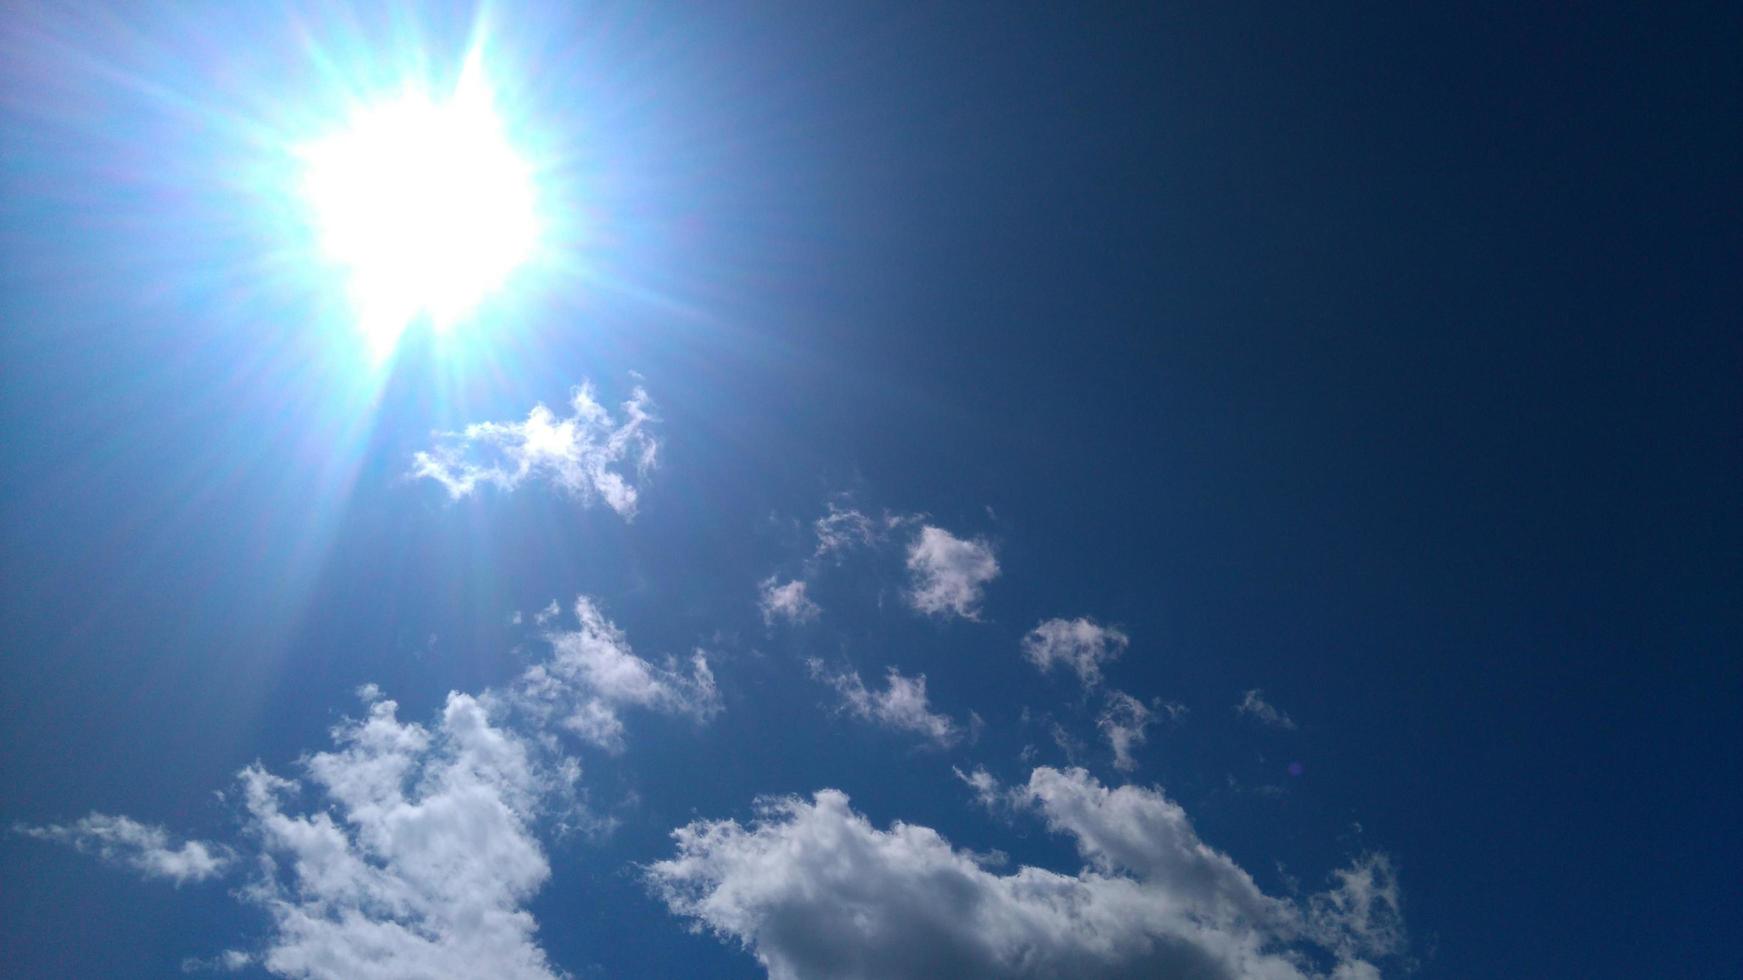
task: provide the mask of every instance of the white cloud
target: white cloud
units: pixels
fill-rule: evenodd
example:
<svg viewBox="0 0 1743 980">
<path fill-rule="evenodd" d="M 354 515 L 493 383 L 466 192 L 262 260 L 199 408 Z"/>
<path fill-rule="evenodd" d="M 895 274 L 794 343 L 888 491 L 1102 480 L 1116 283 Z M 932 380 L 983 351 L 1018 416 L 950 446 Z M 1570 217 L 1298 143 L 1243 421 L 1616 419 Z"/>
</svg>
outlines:
<svg viewBox="0 0 1743 980">
<path fill-rule="evenodd" d="M 953 767 L 954 774 L 962 781 L 974 790 L 977 802 L 991 810 L 998 810 L 1004 804 L 1004 792 L 996 779 L 983 767 L 977 766 L 972 772 L 966 773 L 959 768 Z"/>
<path fill-rule="evenodd" d="M 1262 920 L 1284 912 L 1278 901 L 1265 897 L 1251 877 L 1228 857 L 1203 843 L 1197 836 L 1184 810 L 1157 790 L 1129 785 L 1108 789 L 1082 769 L 1059 770 L 1041 766 L 1032 772 L 1028 786 L 1012 789 L 1012 798 L 1036 808 L 1052 831 L 1073 836 L 1080 856 L 1099 872 L 1107 874 L 1129 873 L 1145 881 L 1165 883 L 1172 899 L 1221 919 L 1233 914 Z"/>
<path fill-rule="evenodd" d="M 813 557 L 817 559 L 840 555 L 855 548 L 881 546 L 895 530 L 923 521 L 924 515 L 920 514 L 893 512 L 885 508 L 879 516 L 873 516 L 843 502 L 848 498 L 844 495 L 838 500 L 826 501 L 827 513 L 814 521 L 813 526 L 818 542 Z"/>
<path fill-rule="evenodd" d="M 1297 729 L 1296 723 L 1284 712 L 1264 700 L 1262 690 L 1253 689 L 1245 692 L 1243 700 L 1234 707 L 1237 714 L 1252 717 L 1266 726 L 1287 730 Z"/>
<path fill-rule="evenodd" d="M 1120 656 L 1129 645 L 1129 637 L 1117 628 L 1102 626 L 1087 618 L 1070 619 L 1055 618 L 1041 622 L 1023 638 L 1021 645 L 1024 655 L 1044 674 L 1057 664 L 1063 664 L 1075 671 L 1084 688 L 1093 688 L 1101 682 L 1101 665 Z"/>
<path fill-rule="evenodd" d="M 802 580 L 793 580 L 780 584 L 773 575 L 759 583 L 759 605 L 765 624 L 771 625 L 778 620 L 799 623 L 810 621 L 819 615 L 821 609 L 809 597 L 807 583 Z"/>
<path fill-rule="evenodd" d="M 936 615 L 949 613 L 969 619 L 977 619 L 984 586 L 999 574 L 999 568 L 991 546 L 981 539 L 966 540 L 958 538 L 938 527 L 926 525 L 911 545 L 907 557 L 907 567 L 911 576 L 911 588 L 907 596 L 914 608 L 924 613 Z"/>
<path fill-rule="evenodd" d="M 573 414 L 560 419 L 543 404 L 535 405 L 524 422 L 486 422 L 470 425 L 461 433 L 447 433 L 434 448 L 414 454 L 412 476 L 437 480 L 455 499 L 467 496 L 484 483 L 511 492 L 527 479 L 542 478 L 588 505 L 598 499 L 627 519 L 635 514 L 639 493 L 634 481 L 644 477 L 655 465 L 659 444 L 649 431 L 653 418 L 649 396 L 638 385 L 621 407 L 621 422 L 596 400 L 591 386 L 585 384 L 573 390 L 570 404 Z"/>
<path fill-rule="evenodd" d="M 1162 702 L 1159 698 L 1146 703 L 1124 692 L 1111 690 L 1097 719 L 1097 726 L 1113 751 L 1115 767 L 1124 772 L 1133 771 L 1137 764 L 1133 751 L 1147 742 L 1147 730 L 1159 720 L 1165 720 L 1177 724 L 1186 716 L 1187 710 L 1185 706 L 1175 702 Z"/>
<path fill-rule="evenodd" d="M 183 973 L 215 972 L 220 973 L 239 972 L 252 964 L 255 959 L 250 953 L 235 949 L 230 949 L 208 958 L 187 957 L 181 962 L 180 967 Z"/>
<path fill-rule="evenodd" d="M 259 960 L 272 973 L 297 978 L 386 978 L 461 976 L 550 979 L 556 975 L 535 939 L 536 923 L 524 906 L 550 875 L 546 857 L 531 829 L 542 802 L 559 789 L 564 770 L 539 764 L 536 746 L 509 730 L 491 724 L 484 705 L 469 695 L 452 693 L 434 729 L 398 721 L 394 701 L 377 701 L 365 719 L 343 723 L 333 731 L 335 750 L 312 755 L 301 766 L 326 803 L 302 816 L 285 807 L 305 786 L 251 765 L 241 776 L 247 832 L 261 847 L 260 875 L 242 894 L 268 912 L 274 929 Z"/>
<path fill-rule="evenodd" d="M 916 733 L 941 746 L 953 744 L 961 735 L 960 728 L 948 717 L 932 711 L 929 705 L 924 674 L 908 678 L 892 667 L 888 669 L 886 688 L 881 692 L 868 690 L 856 670 L 834 675 L 826 674 L 820 661 L 813 659 L 807 662 L 812 675 L 834 687 L 842 698 L 843 708 L 860 718 L 895 730 Z"/>
<path fill-rule="evenodd" d="M 1048 729 L 1055 745 L 1059 747 L 1069 761 L 1075 764 L 1078 759 L 1085 754 L 1086 745 L 1083 741 L 1072 734 L 1064 725 L 1057 721 L 1052 721 Z"/>
<path fill-rule="evenodd" d="M 1008 798 L 1039 813 L 1052 830 L 1073 837 L 1086 865 L 1072 876 L 1032 867 L 998 875 L 927 827 L 897 822 L 885 831 L 873 827 L 838 790 L 821 790 L 808 801 L 797 797 L 762 800 L 749 827 L 732 820 L 696 821 L 675 831 L 677 855 L 647 867 L 649 884 L 672 911 L 746 947 L 775 978 L 911 976 L 1157 976 L 1298 978 L 1316 975 L 1313 964 L 1336 958 L 1333 976 L 1356 977 L 1374 968 L 1362 955 L 1389 955 L 1401 948 L 1401 933 L 1389 934 L 1383 949 L 1337 913 L 1313 922 L 1297 903 L 1266 896 L 1230 858 L 1200 842 L 1181 809 L 1156 790 L 1131 787 L 1105 788 L 1081 770 L 1038 769 Z M 964 777 L 988 795 L 997 792 L 993 780 Z"/>
<path fill-rule="evenodd" d="M 369 705 L 366 718 L 342 722 L 332 730 L 333 748 L 303 757 L 298 779 L 281 778 L 255 763 L 240 774 L 244 838 L 253 846 L 255 872 L 235 894 L 266 912 L 272 926 L 260 948 L 185 960 L 188 971 L 227 971 L 255 964 L 279 976 L 338 980 L 437 977 L 551 978 L 558 975 L 536 941 L 536 922 L 525 906 L 550 875 L 537 832 L 605 826 L 580 806 L 580 763 L 563 753 L 553 731 L 563 728 L 610 748 L 620 747 L 624 728 L 615 711 L 625 704 L 706 719 L 720 708 L 713 678 L 699 653 L 686 671 L 654 665 L 632 653 L 625 635 L 584 596 L 575 603 L 579 629 L 548 634 L 551 654 L 506 688 L 470 695 L 452 692 L 433 726 L 399 721 L 396 704 L 371 683 L 355 691 Z M 18 828 L 178 882 L 212 876 L 236 861 L 230 848 L 194 841 L 176 846 L 162 829 L 96 814 L 68 827 Z"/>
<path fill-rule="evenodd" d="M 830 501 L 826 504 L 828 513 L 814 522 L 814 528 L 818 541 L 815 556 L 820 558 L 846 551 L 854 547 L 871 545 L 879 541 L 888 522 L 876 522 L 859 510 Z"/>
<path fill-rule="evenodd" d="M 301 760 L 302 780 L 284 779 L 254 764 L 240 773 L 244 837 L 255 845 L 254 874 L 235 894 L 266 912 L 272 926 L 259 951 L 233 949 L 182 963 L 185 972 L 233 972 L 257 962 L 275 975 L 300 978 L 388 978 L 452 976 L 551 978 L 556 975 L 534 937 L 537 925 L 524 906 L 550 874 L 532 825 L 548 808 L 573 802 L 579 771 L 573 760 L 555 759 L 538 742 L 492 722 L 484 701 L 453 692 L 433 729 L 399 721 L 395 702 L 381 699 L 373 684 L 357 692 L 371 702 L 365 719 L 344 721 L 332 731 L 334 747 Z M 124 818 L 93 815 L 71 827 L 23 828 L 34 836 L 59 839 L 153 875 L 181 881 L 211 877 L 233 862 L 230 848 L 193 841 L 172 848 L 165 831 Z M 306 795 L 312 807 L 305 813 L 292 812 L 290 802 Z"/>
<path fill-rule="evenodd" d="M 233 856 L 229 849 L 214 843 L 192 840 L 176 844 L 164 827 L 141 823 L 125 816 L 93 813 L 72 824 L 38 826 L 16 825 L 15 831 L 30 837 L 58 842 L 111 863 L 130 868 L 149 878 L 169 879 L 176 884 L 204 881 L 224 873 L 232 862 Z"/>
<path fill-rule="evenodd" d="M 662 667 L 636 655 L 623 631 L 607 619 L 590 597 L 577 597 L 574 609 L 579 629 L 547 634 L 553 652 L 548 659 L 529 668 L 515 684 L 509 698 L 543 723 L 556 722 L 590 743 L 613 752 L 622 750 L 624 729 L 618 712 L 625 705 L 705 720 L 720 710 L 719 695 L 705 655 L 699 651 L 692 655 L 687 673 L 670 660 Z"/>
<path fill-rule="evenodd" d="M 1309 920 L 1315 930 L 1340 958 L 1348 960 L 1363 956 L 1400 955 L 1406 947 L 1400 890 L 1391 861 L 1384 853 L 1369 853 L 1344 869 L 1333 872 L 1337 887 L 1311 897 L 1308 904 Z"/>
<path fill-rule="evenodd" d="M 1114 766 L 1122 771 L 1130 771 L 1136 768 L 1136 762 L 1132 754 L 1133 750 L 1147 741 L 1146 730 L 1154 721 L 1154 712 L 1141 701 L 1124 692 L 1114 691 L 1109 694 L 1104 708 L 1097 720 L 1097 726 L 1108 741 L 1114 754 Z"/>
</svg>

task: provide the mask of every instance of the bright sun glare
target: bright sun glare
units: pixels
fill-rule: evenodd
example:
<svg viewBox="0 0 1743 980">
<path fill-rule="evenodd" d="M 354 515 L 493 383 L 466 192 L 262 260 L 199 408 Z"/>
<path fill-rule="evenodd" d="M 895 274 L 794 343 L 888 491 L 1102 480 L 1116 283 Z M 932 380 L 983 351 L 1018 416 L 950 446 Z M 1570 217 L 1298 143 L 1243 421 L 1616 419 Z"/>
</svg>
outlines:
<svg viewBox="0 0 1743 980">
<path fill-rule="evenodd" d="M 443 332 L 465 317 L 532 252 L 538 231 L 533 173 L 510 144 L 477 60 L 469 60 L 451 97 L 441 102 L 419 92 L 358 111 L 341 131 L 303 147 L 303 193 L 312 208 L 325 253 L 349 271 L 351 296 L 361 326 L 377 359 L 390 353 L 403 330 L 420 315 L 427 315 L 434 329 Z"/>
</svg>

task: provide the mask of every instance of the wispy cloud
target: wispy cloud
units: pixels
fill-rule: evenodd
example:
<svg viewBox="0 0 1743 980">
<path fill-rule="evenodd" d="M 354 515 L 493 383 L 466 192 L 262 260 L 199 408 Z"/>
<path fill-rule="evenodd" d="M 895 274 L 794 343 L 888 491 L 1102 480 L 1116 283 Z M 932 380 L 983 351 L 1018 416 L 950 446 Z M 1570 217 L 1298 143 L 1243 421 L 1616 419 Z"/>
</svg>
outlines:
<svg viewBox="0 0 1743 980">
<path fill-rule="evenodd" d="M 867 689 L 857 671 L 829 674 L 819 660 L 813 659 L 807 662 L 812 676 L 834 687 L 841 697 L 843 708 L 859 718 L 896 730 L 917 734 L 940 746 L 952 745 L 961 735 L 960 727 L 948 717 L 933 711 L 929 705 L 925 674 L 909 677 L 901 674 L 893 667 L 888 669 L 885 688 L 881 691 Z"/>
<path fill-rule="evenodd" d="M 659 443 L 649 430 L 654 420 L 651 401 L 642 387 L 636 387 L 616 418 L 597 400 L 592 385 L 584 384 L 572 391 L 570 415 L 560 418 L 542 403 L 535 406 L 523 422 L 476 422 L 458 433 L 443 434 L 434 448 L 414 454 L 412 476 L 437 480 L 454 499 L 467 496 L 484 484 L 511 492 L 527 480 L 543 479 L 587 505 L 599 500 L 627 519 L 634 516 L 639 498 L 638 483 L 656 464 Z"/>
<path fill-rule="evenodd" d="M 1235 706 L 1235 712 L 1239 715 L 1250 717 L 1266 726 L 1286 730 L 1293 730 L 1297 728 L 1296 723 L 1284 712 L 1266 701 L 1261 690 L 1252 689 L 1245 692 L 1242 701 Z"/>
<path fill-rule="evenodd" d="M 255 962 L 255 957 L 246 951 L 235 949 L 230 949 L 209 957 L 185 957 L 179 966 L 183 973 L 232 973 L 244 970 Z"/>
<path fill-rule="evenodd" d="M 1049 724 L 1048 731 L 1055 745 L 1061 750 L 1068 762 L 1074 764 L 1086 754 L 1087 748 L 1086 743 L 1075 735 L 1064 725 L 1055 719 Z"/>
<path fill-rule="evenodd" d="M 1005 804 L 1005 794 L 997 779 L 990 774 L 984 767 L 978 766 L 974 770 L 966 773 L 959 768 L 953 767 L 953 773 L 974 791 L 976 800 L 983 806 L 990 810 L 997 811 Z"/>
<path fill-rule="evenodd" d="M 759 583 L 759 607 L 765 624 L 772 625 L 778 621 L 801 623 L 815 619 L 820 613 L 820 608 L 808 595 L 808 585 L 804 580 L 796 579 L 781 583 L 773 575 Z"/>
<path fill-rule="evenodd" d="M 1136 768 L 1133 750 L 1147 741 L 1146 730 L 1154 721 L 1153 712 L 1144 703 L 1124 692 L 1114 691 L 1109 694 L 1103 710 L 1097 719 L 1097 726 L 1109 743 L 1114 755 L 1114 764 L 1117 769 L 1128 772 Z"/>
<path fill-rule="evenodd" d="M 1129 645 L 1129 637 L 1117 628 L 1099 625 L 1091 619 L 1081 617 L 1074 619 L 1055 618 L 1041 622 L 1024 637 L 1021 643 L 1023 654 L 1043 673 L 1061 663 L 1073 670 L 1085 688 L 1095 688 L 1101 681 L 1103 664 L 1118 658 Z"/>
<path fill-rule="evenodd" d="M 1342 959 L 1353 959 L 1372 951 L 1401 952 L 1406 946 L 1400 889 L 1391 859 L 1383 853 L 1370 852 L 1348 866 L 1334 872 L 1335 887 L 1311 897 L 1307 905 L 1311 929 Z"/>
<path fill-rule="evenodd" d="M 909 601 L 916 610 L 931 615 L 954 615 L 968 619 L 977 619 L 985 585 L 999 574 L 1000 569 L 991 546 L 982 539 L 963 540 L 938 527 L 927 524 L 909 547 L 906 564 L 910 575 Z"/>
<path fill-rule="evenodd" d="M 890 518 L 874 519 L 856 508 L 831 500 L 826 503 L 827 513 L 815 521 L 813 526 L 817 539 L 815 558 L 822 558 L 840 554 L 852 549 L 877 543 L 888 530 Z"/>
<path fill-rule="evenodd" d="M 980 794 L 1038 814 L 1050 830 L 1073 838 L 1085 866 L 1069 875 L 1030 866 L 999 875 L 928 827 L 898 822 L 881 831 L 853 809 L 838 790 L 760 800 L 754 822 L 698 820 L 676 830 L 677 854 L 647 867 L 649 885 L 673 912 L 749 949 L 773 977 L 949 976 L 974 977 L 1132 975 L 1217 977 L 1378 977 L 1373 961 L 1401 952 L 1403 939 L 1394 904 L 1370 898 L 1394 886 L 1386 864 L 1370 864 L 1377 883 L 1352 886 L 1346 876 L 1333 891 L 1302 904 L 1265 895 L 1235 862 L 1199 839 L 1182 809 L 1153 788 L 1103 786 L 1082 770 L 1035 769 L 1027 785 L 1005 792 L 983 770 L 966 778 Z M 1328 974 L 1312 972 L 1312 949 L 1336 961 Z"/>
<path fill-rule="evenodd" d="M 705 654 L 693 652 L 685 671 L 671 657 L 661 666 L 636 655 L 625 633 L 605 617 L 594 600 L 582 595 L 574 604 L 577 629 L 546 634 L 552 649 L 550 658 L 529 668 L 514 685 L 509 699 L 545 723 L 553 721 L 590 743 L 613 752 L 622 750 L 624 727 L 618 712 L 624 707 L 636 707 L 705 720 L 720 710 L 719 694 Z"/>
<path fill-rule="evenodd" d="M 234 857 L 228 848 L 214 843 L 192 840 L 177 843 L 163 827 L 141 823 L 125 816 L 93 813 L 72 824 L 39 826 L 15 825 L 15 831 L 26 836 L 62 843 L 111 863 L 130 868 L 146 877 L 167 879 L 177 884 L 203 881 L 223 874 L 232 863 Z"/>
<path fill-rule="evenodd" d="M 1184 705 L 1155 699 L 1147 704 L 1122 691 L 1110 691 L 1096 724 L 1109 744 L 1114 756 L 1114 767 L 1125 772 L 1133 771 L 1137 765 L 1133 752 L 1147 742 L 1147 730 L 1161 720 L 1177 724 L 1189 713 Z"/>
</svg>

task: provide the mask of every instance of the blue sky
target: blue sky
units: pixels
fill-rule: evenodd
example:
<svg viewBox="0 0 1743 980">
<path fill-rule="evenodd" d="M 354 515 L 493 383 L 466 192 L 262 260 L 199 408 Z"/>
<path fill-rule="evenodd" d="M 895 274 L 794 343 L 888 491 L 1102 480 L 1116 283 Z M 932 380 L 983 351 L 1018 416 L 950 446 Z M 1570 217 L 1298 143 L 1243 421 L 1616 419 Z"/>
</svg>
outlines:
<svg viewBox="0 0 1743 980">
<path fill-rule="evenodd" d="M 0 474 L 0 718 L 0 942 L 7 976 L 898 976 L 981 975 L 1710 977 L 1738 972 L 1739 636 L 1739 70 L 1735 11 L 1600 5 L 1573 11 L 1139 7 L 528 5 L 330 5 L 14 5 L 0 16 Z M 446 330 L 416 316 L 381 357 L 297 190 L 297 146 L 406 89 L 450 92 L 481 50 L 507 136 L 538 172 L 540 252 Z"/>
</svg>

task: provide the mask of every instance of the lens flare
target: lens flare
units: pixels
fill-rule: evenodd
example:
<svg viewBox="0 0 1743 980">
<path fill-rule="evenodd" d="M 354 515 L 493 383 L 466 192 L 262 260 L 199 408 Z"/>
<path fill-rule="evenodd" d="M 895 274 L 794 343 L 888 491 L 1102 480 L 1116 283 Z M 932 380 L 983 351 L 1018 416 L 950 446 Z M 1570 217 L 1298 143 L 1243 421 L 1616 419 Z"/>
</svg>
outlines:
<svg viewBox="0 0 1743 980">
<path fill-rule="evenodd" d="M 408 325 L 423 315 L 439 333 L 462 321 L 533 252 L 538 236 L 536 189 L 532 171 L 510 143 L 477 58 L 468 61 L 450 98 L 438 101 L 419 91 L 357 111 L 343 130 L 301 147 L 303 196 L 310 205 L 326 257 L 348 270 L 349 289 L 360 327 L 377 359 L 387 357 Z"/>
</svg>

